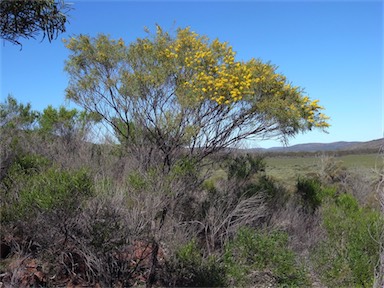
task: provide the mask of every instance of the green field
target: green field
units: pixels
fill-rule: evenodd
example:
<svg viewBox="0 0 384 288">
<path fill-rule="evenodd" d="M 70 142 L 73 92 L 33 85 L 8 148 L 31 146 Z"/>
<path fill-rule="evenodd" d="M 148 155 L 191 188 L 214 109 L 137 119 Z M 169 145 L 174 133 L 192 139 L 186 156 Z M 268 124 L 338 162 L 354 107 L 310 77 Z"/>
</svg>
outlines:
<svg viewBox="0 0 384 288">
<path fill-rule="evenodd" d="M 267 165 L 266 170 L 267 175 L 275 179 L 285 183 L 291 186 L 295 184 L 298 177 L 313 175 L 317 173 L 321 168 L 323 158 L 320 156 L 309 156 L 305 157 L 295 156 L 278 156 L 276 157 L 267 157 L 265 160 Z M 376 154 L 358 154 L 354 155 L 347 155 L 338 157 L 334 157 L 334 161 L 340 161 L 340 164 L 348 169 L 348 170 L 369 175 L 370 173 L 373 175 L 375 169 L 383 167 L 383 158 Z"/>
</svg>

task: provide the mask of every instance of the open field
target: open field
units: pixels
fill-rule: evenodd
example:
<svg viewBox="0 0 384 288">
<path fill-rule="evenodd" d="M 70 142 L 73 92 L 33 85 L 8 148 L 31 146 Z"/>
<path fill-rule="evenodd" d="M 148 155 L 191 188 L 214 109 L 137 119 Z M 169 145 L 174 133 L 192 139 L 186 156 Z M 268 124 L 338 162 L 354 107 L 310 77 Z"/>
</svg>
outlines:
<svg viewBox="0 0 384 288">
<path fill-rule="evenodd" d="M 322 156 L 305 156 L 307 157 L 293 156 L 288 157 L 280 156 L 275 157 L 267 157 L 265 160 L 267 165 L 266 170 L 267 175 L 275 179 L 288 184 L 289 186 L 294 185 L 298 177 L 315 174 L 321 168 Z M 383 166 L 383 159 L 377 154 L 357 154 L 355 155 L 347 155 L 338 157 L 334 157 L 334 161 L 340 161 L 342 166 L 346 167 L 348 170 L 368 175 L 370 174 L 374 175 L 374 169 L 376 169 Z"/>
</svg>

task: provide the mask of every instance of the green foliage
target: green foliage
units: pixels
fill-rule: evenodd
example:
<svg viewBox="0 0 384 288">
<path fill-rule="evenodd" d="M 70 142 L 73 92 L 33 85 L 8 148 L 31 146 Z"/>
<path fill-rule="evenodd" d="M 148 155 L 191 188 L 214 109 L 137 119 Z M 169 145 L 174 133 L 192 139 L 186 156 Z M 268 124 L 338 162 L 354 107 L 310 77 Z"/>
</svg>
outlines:
<svg viewBox="0 0 384 288">
<path fill-rule="evenodd" d="M 38 1 L 0 1 L 0 37 L 14 44 L 21 45 L 18 38 L 35 38 L 39 33 L 43 33 L 43 38 L 46 37 L 51 41 L 66 30 L 65 26 L 67 22 L 67 13 L 70 10 L 68 4 L 61 0 L 40 0 Z"/>
<path fill-rule="evenodd" d="M 176 253 L 176 258 L 181 262 L 186 265 L 197 264 L 195 263 L 201 262 L 202 258 L 201 252 L 198 246 L 197 245 L 196 240 L 192 240 L 180 248 Z"/>
<path fill-rule="evenodd" d="M 265 165 L 264 158 L 258 155 L 254 155 L 247 153 L 247 154 L 234 157 L 229 160 L 228 168 L 228 179 L 234 178 L 240 180 L 246 180 L 256 173 L 265 171 Z"/>
<path fill-rule="evenodd" d="M 42 171 L 46 169 L 50 163 L 51 162 L 47 159 L 41 156 L 32 154 L 21 154 L 16 156 L 16 158 L 9 172 L 12 176 L 13 177 L 23 176 L 33 175 Z"/>
<path fill-rule="evenodd" d="M 204 181 L 202 185 L 202 188 L 208 192 L 210 194 L 215 194 L 216 192 L 215 182 L 214 179 L 208 179 Z"/>
<path fill-rule="evenodd" d="M 86 131 L 89 126 L 94 123 L 100 121 L 100 118 L 94 113 L 88 113 L 84 111 L 81 112 L 75 109 L 71 109 L 69 110 L 62 106 L 56 109 L 51 106 L 49 106 L 44 110 L 39 119 L 39 130 L 42 135 L 53 135 L 63 137 L 68 141 L 76 134 L 83 135 Z"/>
<path fill-rule="evenodd" d="M 336 198 L 336 202 L 337 206 L 343 210 L 345 212 L 349 213 L 349 212 L 353 214 L 354 213 L 358 212 L 359 208 L 358 200 L 351 195 L 349 194 L 341 194 Z"/>
<path fill-rule="evenodd" d="M 66 46 L 71 52 L 65 68 L 69 75 L 69 85 L 66 91 L 66 96 L 84 108 L 102 116 L 104 121 L 114 129 L 120 142 L 124 139 L 137 148 L 145 145 L 149 146 L 161 155 L 160 163 L 170 168 L 181 151 L 196 155 L 201 159 L 245 139 L 257 136 L 266 138 L 278 136 L 285 139 L 300 132 L 315 128 L 328 128 L 327 117 L 320 112 L 323 108 L 303 94 L 302 88 L 291 86 L 285 76 L 277 73 L 275 66 L 255 59 L 246 62 L 235 60 L 235 53 L 230 45 L 216 39 L 211 41 L 205 36 L 201 36 L 187 28 L 177 30 L 176 35 L 170 35 L 157 26 L 156 34 L 140 39 L 127 46 L 122 39 L 112 40 L 109 36 L 99 35 L 94 38 L 83 35 L 66 40 Z M 239 177 L 245 177 L 248 171 L 239 172 Z"/>
<path fill-rule="evenodd" d="M 299 179 L 297 185 L 297 192 L 301 197 L 304 206 L 308 211 L 313 213 L 321 204 L 320 194 L 321 194 L 322 189 L 320 181 L 316 179 L 310 179 L 306 178 L 308 179 Z"/>
<path fill-rule="evenodd" d="M 253 196 L 256 192 L 260 193 L 264 196 L 265 200 L 270 207 L 271 210 L 280 206 L 278 205 L 283 205 L 287 199 L 288 195 L 286 189 L 282 186 L 276 181 L 272 178 L 265 175 L 260 175 L 255 182 L 247 187 L 247 192 L 248 196 Z"/>
<path fill-rule="evenodd" d="M 39 119 L 40 129 L 43 133 L 49 133 L 56 134 L 60 136 L 63 136 L 70 133 L 74 129 L 75 123 L 75 118 L 78 113 L 76 109 L 68 110 L 64 107 L 60 107 L 58 110 L 53 108 L 52 106 L 48 106 L 48 107 L 44 109 L 43 113 Z"/>
<path fill-rule="evenodd" d="M 320 207 L 322 203 L 325 199 L 334 197 L 336 194 L 336 190 L 331 187 L 324 187 L 318 178 L 299 178 L 297 184 L 297 194 L 301 197 L 303 206 L 308 212 L 312 213 L 316 211 Z"/>
<path fill-rule="evenodd" d="M 198 173 L 197 171 L 197 167 L 198 167 L 196 159 L 192 157 L 180 157 L 172 168 L 171 172 L 175 177 L 194 176 Z"/>
<path fill-rule="evenodd" d="M 34 216 L 38 213 L 50 211 L 54 209 L 64 209 L 69 213 L 74 212 L 84 198 L 92 195 L 92 184 L 87 172 L 85 170 L 71 171 L 64 171 L 50 165 L 49 161 L 42 157 L 30 154 L 17 157 L 16 161 L 12 165 L 7 175 L 1 182 L 2 207 L 2 222 L 19 219 L 23 219 Z"/>
<path fill-rule="evenodd" d="M 112 121 L 114 131 L 117 138 L 120 144 L 125 148 L 127 148 L 123 146 L 128 146 L 133 144 L 137 144 L 137 140 L 140 139 L 140 133 L 144 133 L 132 122 L 126 123 L 120 119 L 116 118 Z"/>
<path fill-rule="evenodd" d="M 183 246 L 179 248 L 172 263 L 169 264 L 169 268 L 171 273 L 172 285 L 178 287 L 222 287 L 227 286 L 226 281 L 225 270 L 221 263 L 213 256 L 206 258 L 202 257 L 202 252 L 198 246 L 196 241 L 192 240 Z"/>
<path fill-rule="evenodd" d="M 346 194 L 340 194 L 335 201 L 330 201 L 325 204 L 323 210 L 323 225 L 327 232 L 327 239 L 322 243 L 318 247 L 313 255 L 313 260 L 323 279 L 327 285 L 334 287 L 372 287 L 375 267 L 378 262 L 380 245 L 379 239 L 384 227 L 384 220 L 377 211 L 366 208 L 359 208 L 357 200 L 352 195 Z"/>
<path fill-rule="evenodd" d="M 263 156 L 248 154 L 230 157 L 226 164 L 227 176 L 228 180 L 236 181 L 235 182 L 239 188 L 235 191 L 238 198 L 243 197 L 251 197 L 257 194 L 262 193 L 266 200 L 270 200 L 276 196 L 279 192 L 277 187 L 275 186 L 275 182 L 268 178 L 265 174 L 265 167 L 266 165 Z"/>
<path fill-rule="evenodd" d="M 121 216 L 118 212 L 119 207 L 108 207 L 108 205 L 100 205 L 93 216 L 87 228 L 86 235 L 89 236 L 89 246 L 99 253 L 107 253 L 113 251 L 121 246 L 127 242 L 127 238 L 126 240 L 125 237 L 118 237 L 124 229 L 121 225 Z M 127 237 L 129 235 L 124 235 Z"/>
<path fill-rule="evenodd" d="M 136 171 L 133 171 L 129 173 L 128 178 L 127 176 L 128 185 L 135 190 L 139 191 L 144 189 L 146 188 L 148 184 L 146 180 L 143 176 L 143 175 Z"/>
<path fill-rule="evenodd" d="M 20 103 L 18 103 L 16 99 L 9 95 L 4 103 L 0 103 L 0 121 L 1 132 L 4 136 L 5 131 L 1 131 L 1 130 L 6 129 L 19 130 L 29 130 L 32 128 L 39 116 L 38 112 L 31 109 L 30 103 L 25 105 Z M 2 3 L 7 1 L 1 1 Z"/>
<path fill-rule="evenodd" d="M 234 240 L 228 243 L 225 248 L 224 262 L 228 272 L 229 277 L 233 278 L 236 285 L 247 285 L 249 280 L 247 277 L 251 271 L 261 271 L 270 270 L 281 286 L 295 287 L 300 286 L 304 287 L 308 284 L 308 280 L 305 275 L 305 270 L 296 263 L 294 252 L 288 246 L 288 235 L 284 232 L 276 231 L 268 233 L 266 232 L 258 232 L 248 228 L 244 228 L 239 230 Z"/>
</svg>

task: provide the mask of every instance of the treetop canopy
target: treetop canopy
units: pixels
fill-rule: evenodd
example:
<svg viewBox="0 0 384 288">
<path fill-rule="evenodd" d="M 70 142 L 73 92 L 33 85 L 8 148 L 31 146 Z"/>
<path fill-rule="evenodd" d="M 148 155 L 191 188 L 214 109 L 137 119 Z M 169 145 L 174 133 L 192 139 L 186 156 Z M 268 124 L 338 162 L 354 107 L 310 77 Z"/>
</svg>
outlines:
<svg viewBox="0 0 384 288">
<path fill-rule="evenodd" d="M 236 61 L 236 54 L 230 45 L 217 39 L 211 40 L 194 32 L 189 28 L 179 28 L 175 35 L 171 35 L 158 26 L 156 33 L 145 38 L 139 38 L 127 46 L 122 39 L 113 40 L 108 36 L 101 34 L 94 38 L 84 35 L 71 38 L 65 42 L 71 53 L 65 69 L 69 74 L 70 80 L 66 96 L 89 110 L 99 113 L 112 127 L 118 118 L 125 124 L 135 123 L 145 127 L 151 134 L 158 134 L 164 143 L 173 138 L 183 138 L 179 145 L 206 147 L 226 147 L 246 138 L 253 137 L 265 138 L 276 137 L 286 139 L 301 131 L 328 127 L 327 116 L 321 113 L 322 107 L 318 104 L 318 100 L 311 100 L 300 87 L 292 86 L 285 76 L 277 72 L 275 66 L 257 59 L 246 61 Z"/>
</svg>

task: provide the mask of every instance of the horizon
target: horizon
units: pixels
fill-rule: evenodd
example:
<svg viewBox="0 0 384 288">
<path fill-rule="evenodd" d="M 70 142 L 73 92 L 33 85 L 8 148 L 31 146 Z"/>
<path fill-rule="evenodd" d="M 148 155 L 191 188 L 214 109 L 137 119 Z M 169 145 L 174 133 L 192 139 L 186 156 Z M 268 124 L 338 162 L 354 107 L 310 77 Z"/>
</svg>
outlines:
<svg viewBox="0 0 384 288">
<path fill-rule="evenodd" d="M 377 141 L 383 141 L 383 145 L 381 146 L 384 146 L 384 137 L 380 137 L 382 138 L 378 138 L 364 141 L 353 141 L 355 140 L 347 141 L 343 140 L 328 142 L 307 142 L 292 144 L 285 145 L 283 144 L 279 146 L 261 147 L 253 147 L 247 148 L 249 147 L 241 148 L 239 149 L 264 149 L 269 150 L 267 149 L 282 148 L 290 148 L 295 146 L 306 145 L 318 145 L 318 144 L 322 145 L 326 145 L 340 143 L 367 143 Z"/>
</svg>

